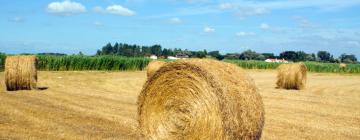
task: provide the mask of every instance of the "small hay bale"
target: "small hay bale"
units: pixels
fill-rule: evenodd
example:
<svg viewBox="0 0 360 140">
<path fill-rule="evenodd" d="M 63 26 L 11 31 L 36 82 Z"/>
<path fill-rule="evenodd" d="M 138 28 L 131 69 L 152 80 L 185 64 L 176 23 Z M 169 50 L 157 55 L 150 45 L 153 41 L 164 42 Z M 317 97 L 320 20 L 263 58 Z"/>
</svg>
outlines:
<svg viewBox="0 0 360 140">
<path fill-rule="evenodd" d="M 344 63 L 340 63 L 339 66 L 341 69 L 345 69 L 347 66 L 348 65 Z"/>
<path fill-rule="evenodd" d="M 292 64 L 283 64 L 278 67 L 277 83 L 277 88 L 289 89 L 293 89 L 300 90 L 304 88 L 305 88 L 305 86 L 307 78 L 307 68 L 304 63 L 296 63 Z"/>
<path fill-rule="evenodd" d="M 169 63 L 158 70 L 145 84 L 142 91 L 139 96 L 138 101 L 139 129 L 143 139 L 157 139 L 161 140 L 174 139 L 212 139 L 216 140 L 231 139 L 240 139 L 255 140 L 260 139 L 264 122 L 264 109 L 262 99 L 252 79 L 240 68 L 232 64 L 222 62 L 213 60 L 202 60 L 197 59 L 193 60 L 182 60 Z"/>
<path fill-rule="evenodd" d="M 152 61 L 148 64 L 147 69 L 147 77 L 151 77 L 154 73 L 155 75 L 155 72 L 161 68 L 162 66 L 166 64 L 166 62 L 162 61 Z"/>
<path fill-rule="evenodd" d="M 37 71 L 36 69 L 37 61 L 35 56 L 7 56 L 5 63 L 5 81 L 6 87 L 8 91 L 23 90 L 29 90 L 34 89 L 36 88 L 37 78 Z"/>
</svg>

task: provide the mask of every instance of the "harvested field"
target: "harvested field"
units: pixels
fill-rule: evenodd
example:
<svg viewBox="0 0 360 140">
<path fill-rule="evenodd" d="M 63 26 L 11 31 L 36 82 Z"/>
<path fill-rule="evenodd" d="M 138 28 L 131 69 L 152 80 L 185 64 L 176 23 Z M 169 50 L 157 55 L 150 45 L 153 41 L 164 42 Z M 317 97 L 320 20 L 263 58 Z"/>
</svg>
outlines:
<svg viewBox="0 0 360 140">
<path fill-rule="evenodd" d="M 0 139 L 136 139 L 137 133 L 137 98 L 147 77 L 145 71 L 133 72 L 46 72 L 40 71 L 37 76 L 42 80 L 37 83 L 39 87 L 48 87 L 48 90 L 17 91 L 7 92 L 4 83 L 4 73 L 0 72 Z M 294 90 L 275 89 L 276 71 L 272 70 L 264 71 L 258 71 L 250 70 L 249 73 L 253 78 L 259 89 L 265 105 L 265 124 L 262 139 L 286 140 L 291 139 L 360 139 L 360 75 L 348 75 L 308 73 L 308 80 L 306 88 L 300 91 Z"/>
</svg>

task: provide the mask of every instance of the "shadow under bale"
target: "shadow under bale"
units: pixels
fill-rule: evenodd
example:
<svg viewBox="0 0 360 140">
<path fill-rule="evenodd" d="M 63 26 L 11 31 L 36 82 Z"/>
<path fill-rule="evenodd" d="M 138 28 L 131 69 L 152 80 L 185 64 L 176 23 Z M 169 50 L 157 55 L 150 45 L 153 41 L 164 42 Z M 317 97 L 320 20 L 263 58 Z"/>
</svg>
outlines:
<svg viewBox="0 0 360 140">
<path fill-rule="evenodd" d="M 173 139 L 212 139 L 216 140 L 233 139 L 242 139 L 255 140 L 260 139 L 264 122 L 264 108 L 262 99 L 252 79 L 240 68 L 232 64 L 222 62 L 213 60 L 182 60 L 169 63 L 159 69 L 145 84 L 142 91 L 139 96 L 138 101 L 139 129 L 143 139 L 158 139 L 162 140 Z"/>
<path fill-rule="evenodd" d="M 307 78 L 307 68 L 304 63 L 296 63 L 292 64 L 283 64 L 278 67 L 278 72 L 276 85 L 278 86 L 275 88 L 292 89 L 300 90 L 304 88 L 305 88 L 305 86 Z"/>
<path fill-rule="evenodd" d="M 5 63 L 5 80 L 6 88 L 8 91 L 23 90 L 27 90 L 36 89 L 37 79 L 37 69 L 36 71 L 37 60 L 35 56 L 7 56 Z"/>
</svg>

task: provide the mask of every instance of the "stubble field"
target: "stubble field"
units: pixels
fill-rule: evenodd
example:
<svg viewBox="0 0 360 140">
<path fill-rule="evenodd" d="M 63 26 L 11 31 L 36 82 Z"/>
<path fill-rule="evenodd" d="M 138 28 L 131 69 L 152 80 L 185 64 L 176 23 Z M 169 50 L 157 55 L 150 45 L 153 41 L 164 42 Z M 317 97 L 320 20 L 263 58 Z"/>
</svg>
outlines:
<svg viewBox="0 0 360 140">
<path fill-rule="evenodd" d="M 116 139 L 137 139 L 137 97 L 146 79 L 146 72 L 142 71 L 134 72 L 48 72 L 40 71 L 38 85 L 49 89 L 42 90 L 7 92 L 4 85 L 4 73 L 0 73 L 0 139 Z M 275 89 L 276 71 L 271 70 L 263 71 L 247 70 L 253 78 L 262 95 L 265 106 L 265 124 L 262 139 L 272 139 L 276 140 L 299 139 L 360 139 L 360 75 L 346 75 L 309 73 L 307 88 L 301 91 Z"/>
</svg>

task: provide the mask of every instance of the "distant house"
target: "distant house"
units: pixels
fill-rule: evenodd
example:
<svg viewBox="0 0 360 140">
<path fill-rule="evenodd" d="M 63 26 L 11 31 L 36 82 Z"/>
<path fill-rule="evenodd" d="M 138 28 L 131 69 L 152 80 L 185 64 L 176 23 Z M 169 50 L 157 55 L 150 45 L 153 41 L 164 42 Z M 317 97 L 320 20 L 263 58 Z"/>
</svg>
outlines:
<svg viewBox="0 0 360 140">
<path fill-rule="evenodd" d="M 288 63 L 288 61 L 284 59 L 266 59 L 265 62 L 272 63 Z"/>
<path fill-rule="evenodd" d="M 155 55 L 151 55 L 150 58 L 151 59 L 155 60 L 159 58 Z"/>
<path fill-rule="evenodd" d="M 177 60 L 179 58 L 172 56 L 168 56 L 167 59 L 172 60 Z"/>
<path fill-rule="evenodd" d="M 176 54 L 176 58 L 181 59 L 186 59 L 190 57 L 187 55 L 182 54 L 178 54 L 177 56 Z"/>
</svg>

